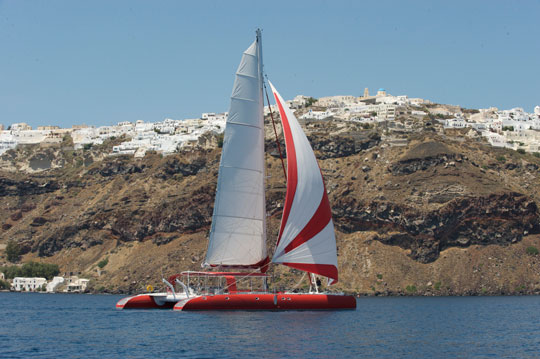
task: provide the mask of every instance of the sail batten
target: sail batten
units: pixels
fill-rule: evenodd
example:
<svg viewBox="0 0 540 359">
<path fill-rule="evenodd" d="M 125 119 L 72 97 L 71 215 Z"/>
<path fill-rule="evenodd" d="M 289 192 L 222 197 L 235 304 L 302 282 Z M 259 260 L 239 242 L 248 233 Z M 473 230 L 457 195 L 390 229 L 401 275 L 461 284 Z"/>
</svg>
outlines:
<svg viewBox="0 0 540 359">
<path fill-rule="evenodd" d="M 264 184 L 264 131 L 261 70 L 262 62 L 260 47 L 260 33 L 257 39 L 244 53 L 237 71 L 231 97 L 231 103 L 225 129 L 211 229 L 206 259 L 203 266 L 258 267 L 268 262 L 266 243 L 266 214 Z"/>
<path fill-rule="evenodd" d="M 242 73 L 236 73 L 236 76 L 239 76 L 249 78 L 257 79 L 257 77 L 249 75 Z"/>
<path fill-rule="evenodd" d="M 298 269 L 328 277 L 334 283 L 338 281 L 337 256 L 334 227 L 331 215 L 331 210 L 323 178 L 314 153 L 308 140 L 294 115 L 272 84 L 270 83 L 271 88 L 279 110 L 285 138 L 287 158 L 287 189 L 280 231 L 275 253 L 272 262 L 279 263 Z"/>
<path fill-rule="evenodd" d="M 251 127 L 255 128 L 260 129 L 260 127 L 253 125 L 237 122 L 230 121 L 229 123 L 232 124 L 240 126 L 244 126 Z"/>
</svg>

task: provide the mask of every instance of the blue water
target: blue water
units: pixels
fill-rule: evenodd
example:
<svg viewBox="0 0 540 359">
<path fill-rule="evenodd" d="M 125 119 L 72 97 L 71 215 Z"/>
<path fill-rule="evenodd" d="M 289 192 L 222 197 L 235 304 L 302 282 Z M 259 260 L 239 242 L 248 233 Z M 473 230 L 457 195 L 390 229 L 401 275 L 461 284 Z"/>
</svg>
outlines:
<svg viewBox="0 0 540 359">
<path fill-rule="evenodd" d="M 0 293 L 0 358 L 216 358 L 471 358 L 540 358 L 540 297 L 441 297 L 359 298 L 357 311 L 325 312 L 208 312 L 204 313 L 163 311 L 120 311 L 113 308 L 120 296 L 17 293 Z"/>
</svg>

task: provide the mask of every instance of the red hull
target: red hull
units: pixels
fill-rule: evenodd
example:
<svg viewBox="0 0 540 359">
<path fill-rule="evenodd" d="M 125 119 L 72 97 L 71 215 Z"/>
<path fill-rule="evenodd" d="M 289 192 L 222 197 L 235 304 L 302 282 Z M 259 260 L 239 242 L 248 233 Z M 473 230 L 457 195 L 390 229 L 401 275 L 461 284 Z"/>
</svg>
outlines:
<svg viewBox="0 0 540 359">
<path fill-rule="evenodd" d="M 201 296 L 181 301 L 174 306 L 174 310 L 194 311 L 197 310 L 333 310 L 356 309 L 356 301 L 354 296 L 346 295 L 318 294 L 298 294 L 294 293 L 262 294 L 251 293 L 247 294 L 229 294 L 205 296 Z"/>
<path fill-rule="evenodd" d="M 129 297 L 121 299 L 116 305 L 116 309 L 169 309 L 173 308 L 176 302 L 163 302 L 162 305 L 157 304 L 153 296 L 147 295 L 137 295 L 135 296 Z"/>
</svg>

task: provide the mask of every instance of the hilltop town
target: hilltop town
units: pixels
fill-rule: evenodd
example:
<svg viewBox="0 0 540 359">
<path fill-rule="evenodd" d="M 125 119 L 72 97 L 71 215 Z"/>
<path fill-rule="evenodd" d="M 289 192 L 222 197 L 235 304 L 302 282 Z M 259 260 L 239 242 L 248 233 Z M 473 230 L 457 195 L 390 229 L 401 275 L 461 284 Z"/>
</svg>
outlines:
<svg viewBox="0 0 540 359">
<path fill-rule="evenodd" d="M 367 295 L 539 294 L 540 202 L 539 106 L 532 114 L 521 110 L 471 109 L 389 94 L 381 89 L 372 97 L 366 89 L 363 96 L 335 96 L 316 99 L 300 95 L 290 101 L 317 155 L 326 184 L 336 228 L 341 280 L 336 289 Z M 1 132 L 0 177 L 0 267 L 18 266 L 32 262 L 57 264 L 61 273 L 75 273 L 88 281 L 86 290 L 97 292 L 136 292 L 161 285 L 161 276 L 188 269 L 197 270 L 204 256 L 210 224 L 226 113 L 203 113 L 199 119 L 171 120 L 153 123 L 138 122 L 98 127 L 78 126 L 68 129 L 41 127 L 35 130 L 24 124 L 12 124 Z M 268 248 L 274 248 L 285 194 L 285 181 L 270 116 L 277 116 L 273 107 L 265 109 L 268 234 Z M 291 286 L 302 276 L 297 271 L 274 267 L 270 271 L 275 285 Z M 42 288 L 44 279 L 18 279 L 11 287 L 23 290 L 27 282 Z M 19 260 L 8 260 L 5 249 L 9 241 L 19 248 Z"/>
<path fill-rule="evenodd" d="M 383 89 L 379 89 L 375 95 L 371 97 L 366 87 L 363 96 L 333 96 L 316 99 L 301 94 L 288 102 L 289 106 L 297 111 L 301 121 L 319 120 L 339 120 L 359 123 L 368 126 L 384 125 L 389 131 L 408 132 L 415 130 L 415 123 L 424 119 L 438 121 L 444 128 L 453 129 L 471 128 L 478 135 L 484 137 L 491 146 L 531 152 L 540 152 L 540 106 L 536 106 L 533 113 L 526 113 L 521 107 L 503 111 L 493 108 L 476 110 L 464 109 L 458 106 L 438 105 L 420 98 L 410 98 L 406 95 L 394 96 L 389 94 Z M 70 138 L 74 150 L 86 149 L 110 139 L 120 138 L 124 140 L 113 147 L 108 155 L 132 155 L 143 158 L 147 151 L 154 151 L 167 155 L 186 148 L 199 147 L 217 147 L 217 141 L 208 141 L 208 134 L 213 135 L 223 133 L 228 112 L 222 113 L 203 113 L 200 118 L 195 119 L 175 120 L 167 118 L 160 122 L 126 121 L 110 126 L 98 126 L 74 125 L 70 128 L 60 128 L 56 126 L 39 126 L 35 129 L 25 123 L 13 123 L 4 129 L 4 125 L 0 125 L 0 155 L 19 146 L 38 145 L 44 147 L 60 146 L 66 142 L 66 137 Z M 50 168 L 45 164 L 37 162 L 29 170 L 41 170 Z M 271 111 L 275 113 L 277 109 L 273 106 L 265 108 L 265 116 Z"/>
</svg>

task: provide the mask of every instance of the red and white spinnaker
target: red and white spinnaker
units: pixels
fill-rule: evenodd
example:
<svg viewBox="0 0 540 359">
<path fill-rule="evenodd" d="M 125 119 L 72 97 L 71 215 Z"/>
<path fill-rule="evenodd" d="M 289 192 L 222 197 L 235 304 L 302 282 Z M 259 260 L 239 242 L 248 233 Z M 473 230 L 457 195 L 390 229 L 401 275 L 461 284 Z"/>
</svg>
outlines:
<svg viewBox="0 0 540 359">
<path fill-rule="evenodd" d="M 328 277 L 331 283 L 338 282 L 337 254 L 334 230 L 330 206 L 323 178 L 314 153 L 308 140 L 296 118 L 274 86 L 270 83 L 271 88 L 279 110 L 285 138 L 287 161 L 287 187 L 284 208 L 276 250 L 272 261 L 305 271 Z"/>
</svg>

